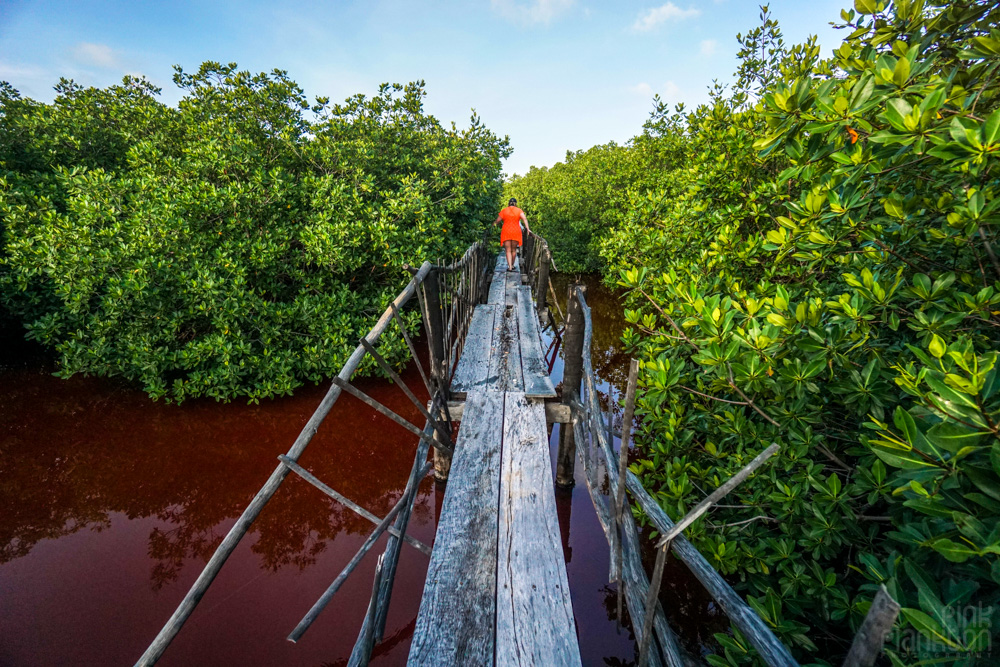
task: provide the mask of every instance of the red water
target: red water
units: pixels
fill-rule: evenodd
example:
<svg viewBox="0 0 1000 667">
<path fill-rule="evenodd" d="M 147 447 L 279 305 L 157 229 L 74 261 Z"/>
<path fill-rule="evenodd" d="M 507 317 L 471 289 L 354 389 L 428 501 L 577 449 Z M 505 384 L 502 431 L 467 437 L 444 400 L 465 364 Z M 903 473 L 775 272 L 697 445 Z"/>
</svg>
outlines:
<svg viewBox="0 0 1000 667">
<path fill-rule="evenodd" d="M 294 396 L 253 405 L 193 401 L 177 406 L 150 401 L 142 392 L 113 380 L 77 377 L 59 380 L 31 347 L 0 340 L 0 412 L 0 665 L 132 665 L 183 597 L 222 538 L 286 452 L 328 387 L 300 387 Z M 373 526 L 292 474 L 260 516 L 162 658 L 161 665 L 346 665 L 370 597 L 376 554 L 384 547 L 384 536 L 297 645 L 284 639 L 366 539 Z M 415 449 L 414 436 L 344 393 L 299 462 L 331 486 L 381 517 L 396 503 L 409 473 Z M 556 495 L 581 654 L 586 665 L 624 665 L 634 661 L 636 647 L 628 626 L 617 627 L 613 586 L 607 585 L 608 548 L 578 468 L 577 488 Z M 384 642 L 375 648 L 372 665 L 405 664 L 429 559 L 405 545 L 397 572 Z M 622 383 L 627 362 L 617 349 L 619 304 L 611 298 L 604 312 L 595 308 L 595 343 L 595 365 L 611 390 Z M 408 531 L 424 543 L 432 544 L 443 492 L 429 477 L 422 483 Z M 358 380 L 357 386 L 414 423 L 422 423 L 417 411 L 398 388 L 382 380 Z M 412 365 L 402 376 L 422 399 L 427 396 Z M 561 378 L 561 360 L 553 371 Z"/>
</svg>

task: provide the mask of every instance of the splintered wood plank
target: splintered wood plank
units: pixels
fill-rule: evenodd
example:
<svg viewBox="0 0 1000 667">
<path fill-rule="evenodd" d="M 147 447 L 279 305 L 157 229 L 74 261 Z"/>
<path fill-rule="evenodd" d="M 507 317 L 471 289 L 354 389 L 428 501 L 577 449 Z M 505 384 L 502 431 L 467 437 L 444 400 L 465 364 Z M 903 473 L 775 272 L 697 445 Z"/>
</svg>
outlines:
<svg viewBox="0 0 1000 667">
<path fill-rule="evenodd" d="M 493 664 L 495 634 L 497 539 L 500 456 L 504 405 L 504 393 L 474 389 L 468 393 L 466 415 L 461 425 L 426 579 L 408 661 L 409 665 Z"/>
<path fill-rule="evenodd" d="M 524 387 L 523 373 L 521 365 L 521 353 L 516 313 L 514 307 L 499 306 L 494 322 L 493 337 L 487 382 L 491 388 L 500 391 L 523 391 Z"/>
<path fill-rule="evenodd" d="M 474 310 L 465 341 L 464 347 L 451 383 L 451 391 L 454 398 L 461 400 L 471 389 L 484 386 L 487 380 L 490 360 L 494 321 L 499 308 L 492 305 L 478 305 Z"/>
<path fill-rule="evenodd" d="M 522 392 L 507 392 L 505 401 L 500 489 L 496 618 L 496 665 L 581 665 L 581 660 L 557 516 L 543 402 L 526 398 Z"/>
<path fill-rule="evenodd" d="M 520 350 L 525 394 L 530 398 L 555 397 L 556 393 L 549 375 L 541 345 L 537 319 L 532 299 L 530 287 L 522 286 L 517 289 L 517 297 L 518 301 L 517 314 L 520 339 Z"/>
<path fill-rule="evenodd" d="M 494 272 L 490 287 L 487 304 L 504 305 L 506 300 L 506 295 L 507 277 L 511 273 L 503 271 Z"/>
</svg>

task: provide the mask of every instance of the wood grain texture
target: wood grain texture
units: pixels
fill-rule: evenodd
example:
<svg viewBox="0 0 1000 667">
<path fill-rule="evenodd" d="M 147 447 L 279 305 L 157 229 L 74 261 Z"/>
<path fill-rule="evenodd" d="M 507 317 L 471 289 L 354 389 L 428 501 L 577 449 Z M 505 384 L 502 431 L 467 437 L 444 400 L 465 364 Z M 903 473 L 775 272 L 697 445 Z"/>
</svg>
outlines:
<svg viewBox="0 0 1000 667">
<path fill-rule="evenodd" d="M 487 303 L 497 305 L 504 305 L 506 301 L 507 276 L 510 272 L 502 271 L 495 271 L 491 281 Z"/>
<path fill-rule="evenodd" d="M 492 389 L 499 391 L 523 391 L 524 385 L 517 319 L 514 307 L 500 306 L 494 321 L 493 338 L 491 345 L 491 355 L 487 377 L 487 382 Z"/>
<path fill-rule="evenodd" d="M 493 664 L 495 631 L 497 539 L 500 458 L 503 414 L 503 393 L 473 389 L 466 398 L 467 416 L 462 423 L 427 574 L 408 661 L 408 665 L 470 664 L 475 665 Z"/>
<path fill-rule="evenodd" d="M 547 431 L 542 401 L 527 399 L 522 392 L 507 392 L 505 398 L 500 496 L 499 534 L 497 557 L 496 665 L 580 665 L 581 661 L 556 511 Z"/>
<path fill-rule="evenodd" d="M 477 305 L 471 320 L 462 353 L 451 383 L 451 392 L 454 398 L 462 399 L 472 388 L 480 388 L 485 385 L 488 373 L 493 339 L 494 320 L 497 314 L 497 307 L 490 305 Z"/>
<path fill-rule="evenodd" d="M 516 307 L 517 303 L 517 289 L 522 286 L 521 274 L 518 270 L 507 274 L 506 282 L 505 305 Z"/>
<path fill-rule="evenodd" d="M 517 313 L 522 370 L 524 381 L 524 393 L 530 398 L 540 398 L 555 397 L 556 393 L 548 372 L 548 366 L 544 359 L 538 328 L 537 318 L 532 299 L 530 287 L 524 286 L 517 288 Z"/>
</svg>

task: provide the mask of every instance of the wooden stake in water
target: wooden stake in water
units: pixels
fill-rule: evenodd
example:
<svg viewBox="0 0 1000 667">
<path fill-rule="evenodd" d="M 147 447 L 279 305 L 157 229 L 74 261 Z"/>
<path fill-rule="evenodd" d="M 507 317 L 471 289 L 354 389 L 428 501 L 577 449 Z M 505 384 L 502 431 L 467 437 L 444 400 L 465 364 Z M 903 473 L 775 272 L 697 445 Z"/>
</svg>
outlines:
<svg viewBox="0 0 1000 667">
<path fill-rule="evenodd" d="M 619 475 L 618 484 L 615 494 L 614 510 L 615 514 L 615 528 L 618 539 L 616 544 L 615 563 L 615 570 L 618 574 L 617 587 L 617 617 L 621 618 L 623 611 L 623 590 L 624 581 L 621 575 L 623 555 L 622 548 L 621 525 L 625 502 L 625 481 L 628 469 L 628 455 L 631 437 L 631 427 L 634 414 L 635 400 L 639 362 L 635 359 L 631 359 L 622 428 L 622 437 L 619 452 Z M 651 615 L 647 613 L 647 620 L 651 622 Z"/>
</svg>

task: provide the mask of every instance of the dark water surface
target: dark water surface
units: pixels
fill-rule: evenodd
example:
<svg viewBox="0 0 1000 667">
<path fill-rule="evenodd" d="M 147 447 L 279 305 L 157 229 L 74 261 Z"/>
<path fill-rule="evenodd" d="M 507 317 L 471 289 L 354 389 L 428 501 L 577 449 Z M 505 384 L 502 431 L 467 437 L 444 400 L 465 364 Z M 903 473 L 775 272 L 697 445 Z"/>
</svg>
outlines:
<svg viewBox="0 0 1000 667">
<path fill-rule="evenodd" d="M 36 349 L 7 334 L 0 347 L 0 665 L 129 665 L 134 663 L 175 608 L 232 524 L 277 465 L 276 456 L 286 452 L 329 386 L 301 387 L 294 395 L 253 406 L 197 400 L 177 406 L 153 402 L 140 391 L 114 380 L 77 377 L 61 381 Z M 345 665 L 365 614 L 380 540 L 298 645 L 284 639 L 351 557 L 374 526 L 290 475 L 226 565 L 161 661 L 161 665 Z M 344 393 L 299 462 L 337 490 L 382 517 L 400 497 L 416 445 L 409 433 Z M 635 643 L 628 626 L 616 627 L 614 587 L 607 583 L 609 551 L 578 469 L 578 485 L 572 491 L 557 491 L 557 504 L 582 655 L 586 665 L 623 665 L 635 661 Z M 405 545 L 397 572 L 384 643 L 375 648 L 372 665 L 405 664 L 429 559 Z M 615 295 L 591 279 L 589 300 L 595 315 L 594 365 L 609 396 L 616 396 L 624 385 L 628 360 L 618 351 L 622 310 Z M 705 601 L 689 591 L 685 569 L 664 593 L 670 615 L 694 620 L 692 633 L 713 616 Z M 408 532 L 431 544 L 444 492 L 429 478 L 422 483 Z M 357 386 L 414 423 L 423 423 L 415 409 L 396 386 L 375 379 L 358 381 Z M 427 398 L 412 364 L 402 376 L 421 398 Z M 561 379 L 561 359 L 555 360 L 554 381 Z M 565 280 L 556 282 L 562 299 Z M 552 433 L 553 455 L 559 426 Z"/>
</svg>

